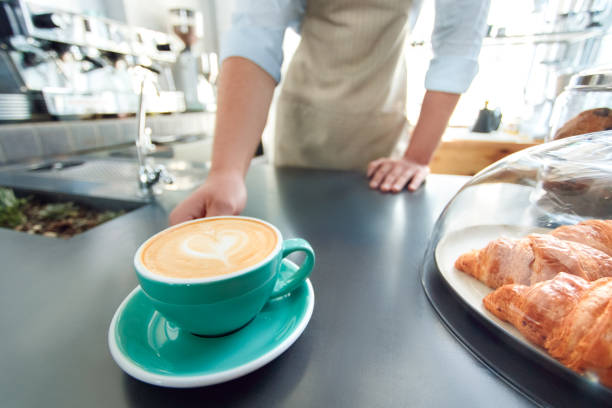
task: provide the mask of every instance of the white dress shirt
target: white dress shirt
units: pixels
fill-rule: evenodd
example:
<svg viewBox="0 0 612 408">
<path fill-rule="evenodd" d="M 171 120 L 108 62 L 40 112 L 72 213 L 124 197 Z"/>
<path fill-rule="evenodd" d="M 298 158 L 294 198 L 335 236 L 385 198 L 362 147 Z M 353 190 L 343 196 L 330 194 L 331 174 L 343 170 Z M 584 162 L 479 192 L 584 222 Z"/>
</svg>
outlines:
<svg viewBox="0 0 612 408">
<path fill-rule="evenodd" d="M 425 89 L 454 93 L 462 93 L 466 91 L 478 71 L 478 57 L 485 31 L 490 0 L 436 0 L 434 29 L 432 35 L 433 58 L 430 62 L 425 81 Z M 271 75 L 276 81 L 280 82 L 283 57 L 282 43 L 286 29 L 290 28 L 299 33 L 307 0 L 237 0 L 231 27 L 223 40 L 221 48 L 221 60 L 231 56 L 239 56 L 251 60 Z M 420 7 L 420 1 L 414 1 L 412 11 L 416 16 Z M 413 25 L 416 18 L 410 18 Z"/>
</svg>

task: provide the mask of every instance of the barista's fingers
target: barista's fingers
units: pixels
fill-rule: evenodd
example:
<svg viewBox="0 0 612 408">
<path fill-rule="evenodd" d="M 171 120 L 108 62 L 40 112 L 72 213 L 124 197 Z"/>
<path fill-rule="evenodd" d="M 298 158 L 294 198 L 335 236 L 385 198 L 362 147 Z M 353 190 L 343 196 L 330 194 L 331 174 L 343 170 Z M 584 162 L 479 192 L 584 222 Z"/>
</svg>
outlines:
<svg viewBox="0 0 612 408">
<path fill-rule="evenodd" d="M 215 200 L 207 204 L 206 213 L 206 217 L 211 217 L 225 215 L 237 215 L 241 212 L 228 201 Z"/>
<path fill-rule="evenodd" d="M 382 184 L 379 188 L 381 191 L 386 192 L 391 191 L 391 190 L 397 179 L 401 176 L 403 171 L 404 171 L 403 166 L 396 162 L 392 169 L 386 175 Z"/>
<path fill-rule="evenodd" d="M 410 191 L 414 191 L 419 188 L 419 187 L 423 182 L 426 178 L 430 171 L 429 167 L 425 166 L 423 166 L 416 172 L 412 178 L 408 187 L 409 192 Z"/>
<path fill-rule="evenodd" d="M 367 170 L 367 177 L 369 178 L 374 174 L 376 170 L 376 169 L 387 159 L 383 157 L 373 161 L 369 163 Z"/>
<path fill-rule="evenodd" d="M 391 170 L 392 166 L 390 163 L 384 163 L 379 166 L 379 167 L 374 174 L 369 184 L 371 188 L 376 189 L 378 188 L 381 183 L 383 179 L 388 173 Z"/>
<path fill-rule="evenodd" d="M 188 212 L 182 211 L 178 208 L 172 211 L 169 216 L 168 222 L 170 226 L 186 221 L 190 220 L 195 218 Z"/>
<path fill-rule="evenodd" d="M 169 217 L 169 225 L 174 225 L 179 223 L 206 216 L 206 210 L 202 201 L 196 196 L 192 196 L 177 206 L 171 213 Z"/>
<path fill-rule="evenodd" d="M 403 190 L 411 178 L 414 179 L 414 170 L 411 168 L 407 168 L 409 169 L 405 169 L 403 173 L 396 179 L 392 187 L 392 191 L 396 193 L 397 193 Z"/>
</svg>

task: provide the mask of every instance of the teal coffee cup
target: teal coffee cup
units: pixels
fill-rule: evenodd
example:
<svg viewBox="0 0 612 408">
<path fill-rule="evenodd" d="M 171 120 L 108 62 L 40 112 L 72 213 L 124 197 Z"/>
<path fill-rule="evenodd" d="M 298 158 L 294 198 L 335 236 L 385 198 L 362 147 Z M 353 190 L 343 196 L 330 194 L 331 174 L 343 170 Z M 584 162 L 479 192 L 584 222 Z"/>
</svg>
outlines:
<svg viewBox="0 0 612 408">
<path fill-rule="evenodd" d="M 287 294 L 299 287 L 312 271 L 315 260 L 314 251 L 306 240 L 297 238 L 284 240 L 278 229 L 269 223 L 258 219 L 238 216 L 223 216 L 206 218 L 190 221 L 168 228 L 151 237 L 140 246 L 134 257 L 134 266 L 142 289 L 157 311 L 177 326 L 199 336 L 222 336 L 238 330 L 248 324 L 270 300 Z M 283 258 L 296 251 L 303 252 L 306 258 L 299 267 Z"/>
</svg>

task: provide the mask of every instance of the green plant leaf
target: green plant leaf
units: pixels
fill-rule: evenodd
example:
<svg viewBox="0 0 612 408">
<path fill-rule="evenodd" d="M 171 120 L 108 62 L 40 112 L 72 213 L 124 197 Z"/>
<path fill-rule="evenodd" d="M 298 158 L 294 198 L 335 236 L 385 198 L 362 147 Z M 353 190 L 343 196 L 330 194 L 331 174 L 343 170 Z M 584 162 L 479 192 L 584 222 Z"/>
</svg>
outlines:
<svg viewBox="0 0 612 408">
<path fill-rule="evenodd" d="M 0 226 L 4 227 L 13 228 L 18 226 L 26 222 L 26 216 L 22 213 L 22 208 L 26 201 L 25 199 L 18 199 L 15 195 L 13 190 L 8 188 L 0 187 Z"/>
<path fill-rule="evenodd" d="M 41 220 L 60 220 L 71 217 L 76 217 L 78 214 L 78 207 L 72 202 L 67 202 L 63 203 L 54 203 L 45 205 L 39 212 L 39 216 Z"/>
</svg>

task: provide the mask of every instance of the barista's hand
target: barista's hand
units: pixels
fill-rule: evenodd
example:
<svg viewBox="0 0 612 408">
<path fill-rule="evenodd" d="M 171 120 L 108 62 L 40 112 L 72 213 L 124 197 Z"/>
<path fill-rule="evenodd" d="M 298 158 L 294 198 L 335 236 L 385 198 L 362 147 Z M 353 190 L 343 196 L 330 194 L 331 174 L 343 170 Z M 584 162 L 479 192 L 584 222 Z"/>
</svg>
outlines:
<svg viewBox="0 0 612 408">
<path fill-rule="evenodd" d="M 367 176 L 371 179 L 369 184 L 372 189 L 377 189 L 383 192 L 390 192 L 397 193 L 401 191 L 408 185 L 408 191 L 415 191 L 424 181 L 430 171 L 428 166 L 416 162 L 405 158 L 396 159 L 388 158 L 381 158 L 371 162 L 368 166 L 367 171 Z"/>
<path fill-rule="evenodd" d="M 219 172 L 215 173 L 211 172 L 205 181 L 203 185 L 177 206 L 171 213 L 169 217 L 169 224 L 172 225 L 182 222 L 203 217 L 207 217 L 223 215 L 239 215 L 246 205 L 247 193 L 243 177 L 239 172 Z"/>
</svg>

